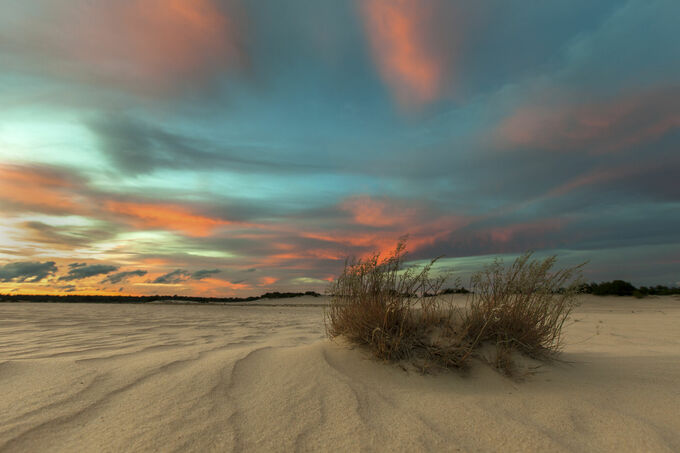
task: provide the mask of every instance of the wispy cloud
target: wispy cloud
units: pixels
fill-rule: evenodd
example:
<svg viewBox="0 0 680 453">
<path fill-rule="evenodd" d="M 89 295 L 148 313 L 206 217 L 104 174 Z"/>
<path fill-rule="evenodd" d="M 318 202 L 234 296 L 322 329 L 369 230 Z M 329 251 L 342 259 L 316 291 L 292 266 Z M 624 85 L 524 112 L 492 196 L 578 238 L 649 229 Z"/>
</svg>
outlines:
<svg viewBox="0 0 680 453">
<path fill-rule="evenodd" d="M 659 89 L 648 92 L 627 94 L 621 97 L 599 101 L 576 102 L 564 99 L 561 104 L 544 104 L 537 102 L 519 107 L 500 124 L 498 132 L 499 146 L 521 147 L 553 151 L 606 153 L 619 151 L 652 142 L 680 128 L 680 88 L 675 87 L 667 89 Z M 585 99 L 584 95 L 576 99 Z"/>
<path fill-rule="evenodd" d="M 242 68 L 247 60 L 240 42 L 243 36 L 243 23 L 233 7 L 230 14 L 213 0 L 123 0 L 114 2 L 76 0 L 62 4 L 39 0 L 30 6 L 14 6 L 15 20 L 4 24 L 4 50 L 14 54 L 10 63 L 23 70 L 102 85 L 112 85 L 139 93 L 166 94 L 179 87 L 189 88 L 197 81 L 205 80 L 218 71 Z"/>
<path fill-rule="evenodd" d="M 413 206 L 409 206 L 399 202 L 377 199 L 364 195 L 349 198 L 341 203 L 340 208 L 350 213 L 356 223 L 363 225 L 379 227 L 396 226 L 402 226 L 418 215 L 417 211 Z"/>
<path fill-rule="evenodd" d="M 74 194 L 82 182 L 70 174 L 48 166 L 25 166 L 4 164 L 0 162 L 0 202 L 6 209 L 15 211 L 28 210 L 39 210 L 39 212 L 56 213 L 61 214 L 82 212 L 83 207 Z"/>
<path fill-rule="evenodd" d="M 223 272 L 219 269 L 203 269 L 192 273 L 190 277 L 197 280 L 201 280 L 212 276 L 221 272 Z"/>
<path fill-rule="evenodd" d="M 381 75 L 391 90 L 399 105 L 406 109 L 419 109 L 425 104 L 438 100 L 447 88 L 450 64 L 456 53 L 456 36 L 452 33 L 448 37 L 453 39 L 442 48 L 442 41 L 434 39 L 437 33 L 446 30 L 455 31 L 455 24 L 448 23 L 448 29 L 438 29 L 437 15 L 446 4 L 438 1 L 422 2 L 415 0 L 392 1 L 388 0 L 369 0 L 356 2 L 364 20 L 364 27 L 369 40 L 373 56 Z M 447 21 L 455 20 L 455 16 L 447 15 Z"/>
<path fill-rule="evenodd" d="M 219 227 L 234 223 L 220 218 L 215 218 L 195 213 L 188 208 L 178 205 L 109 201 L 106 205 L 106 209 L 115 214 L 120 215 L 122 219 L 126 219 L 135 226 L 143 228 L 158 228 L 179 231 L 190 236 L 203 237 L 208 236 Z"/>
<path fill-rule="evenodd" d="M 205 280 L 209 280 L 214 283 L 220 281 L 226 284 L 225 281 L 212 278 L 214 275 L 223 272 L 219 269 L 201 269 L 193 272 L 183 269 L 178 269 L 159 276 L 151 282 L 155 284 L 175 284 L 192 280 L 200 281 Z"/>
<path fill-rule="evenodd" d="M 117 228 L 111 225 L 106 228 L 102 225 L 98 226 L 67 225 L 61 226 L 54 226 L 38 221 L 31 221 L 20 224 L 23 232 L 22 240 L 28 242 L 45 245 L 58 249 L 72 250 L 76 248 L 89 246 L 93 243 L 109 239 L 115 236 Z"/>
</svg>

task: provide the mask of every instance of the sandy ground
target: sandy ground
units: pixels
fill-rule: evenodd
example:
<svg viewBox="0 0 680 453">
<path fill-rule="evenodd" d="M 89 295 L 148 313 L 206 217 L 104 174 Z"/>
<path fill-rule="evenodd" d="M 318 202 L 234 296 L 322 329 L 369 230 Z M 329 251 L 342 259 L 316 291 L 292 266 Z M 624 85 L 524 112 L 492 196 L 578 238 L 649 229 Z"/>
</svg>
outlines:
<svg viewBox="0 0 680 453">
<path fill-rule="evenodd" d="M 304 298 L 273 301 L 254 306 L 54 304 L 0 304 L 0 451 L 546 451 L 680 451 L 680 300 L 673 298 L 585 298 L 567 329 L 563 362 L 544 366 L 520 382 L 506 378 L 479 362 L 465 375 L 451 372 L 425 376 L 368 359 L 363 351 L 324 339 L 322 299 Z"/>
</svg>

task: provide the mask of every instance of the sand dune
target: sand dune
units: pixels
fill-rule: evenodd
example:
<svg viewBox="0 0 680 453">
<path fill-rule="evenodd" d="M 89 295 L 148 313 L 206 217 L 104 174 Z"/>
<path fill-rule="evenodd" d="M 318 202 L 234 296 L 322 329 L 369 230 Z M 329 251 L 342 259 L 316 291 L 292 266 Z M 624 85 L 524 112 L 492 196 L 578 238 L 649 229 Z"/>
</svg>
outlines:
<svg viewBox="0 0 680 453">
<path fill-rule="evenodd" d="M 639 300 L 630 298 L 585 298 L 567 329 L 563 362 L 543 366 L 520 382 L 504 378 L 483 363 L 475 363 L 466 374 L 446 373 L 425 376 L 370 360 L 361 349 L 325 340 L 321 299 L 306 298 L 274 301 L 256 306 L 52 304 L 0 304 L 0 451 L 572 451 L 680 451 L 680 301 L 669 297 Z"/>
</svg>

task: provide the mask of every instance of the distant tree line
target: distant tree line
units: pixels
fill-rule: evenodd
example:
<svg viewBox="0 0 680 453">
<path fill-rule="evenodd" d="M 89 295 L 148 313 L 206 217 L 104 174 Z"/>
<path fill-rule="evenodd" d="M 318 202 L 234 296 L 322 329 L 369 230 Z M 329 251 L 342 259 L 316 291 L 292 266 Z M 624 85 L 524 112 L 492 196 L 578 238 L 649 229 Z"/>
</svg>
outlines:
<svg viewBox="0 0 680 453">
<path fill-rule="evenodd" d="M 255 299 L 269 299 L 288 298 L 304 296 L 308 296 L 319 297 L 322 295 L 314 291 L 307 291 L 305 292 L 283 292 L 285 293 L 277 292 L 269 292 L 262 295 Z"/>
<path fill-rule="evenodd" d="M 448 294 L 467 294 L 471 292 L 464 287 L 458 287 L 456 288 L 446 288 L 442 290 L 439 294 L 447 295 Z"/>
<path fill-rule="evenodd" d="M 680 294 L 680 287 L 670 287 L 659 285 L 648 287 L 646 286 L 636 287 L 629 282 L 621 280 L 614 280 L 600 283 L 587 283 L 580 286 L 579 290 L 581 293 L 590 294 L 601 296 L 613 295 L 620 296 L 632 296 L 641 298 L 652 295 L 673 295 Z"/>
<path fill-rule="evenodd" d="M 584 294 L 591 294 L 599 296 L 607 296 L 611 295 L 622 296 L 632 296 L 640 298 L 648 296 L 680 295 L 680 287 L 670 287 L 662 285 L 636 287 L 629 282 L 621 280 L 614 280 L 597 283 L 593 282 L 583 284 L 578 287 L 578 292 Z M 459 287 L 455 288 L 447 288 L 435 294 L 424 293 L 424 297 L 431 297 L 437 295 L 464 294 L 471 293 L 464 287 Z M 567 291 L 564 288 L 560 288 L 555 292 L 560 293 Z"/>
<path fill-rule="evenodd" d="M 59 302 L 82 303 L 145 303 L 168 300 L 207 303 L 242 302 L 248 302 L 263 299 L 292 298 L 292 297 L 309 296 L 318 297 L 321 295 L 314 291 L 307 291 L 305 292 L 269 292 L 261 295 L 242 298 L 236 297 L 227 297 L 223 298 L 209 297 L 184 296 L 174 295 L 130 296 L 92 295 L 49 295 L 51 294 L 40 295 L 0 294 L 0 302 Z"/>
<path fill-rule="evenodd" d="M 98 295 L 74 295 L 70 294 L 60 295 L 45 294 L 41 295 L 0 294 L 0 302 L 59 302 L 82 303 L 146 303 L 158 301 L 180 301 L 204 303 L 229 303 L 248 302 L 266 299 L 276 299 L 309 296 L 318 297 L 322 295 L 312 290 L 304 292 L 268 292 L 259 296 L 241 297 L 204 297 L 172 295 L 126 296 Z M 640 298 L 648 296 L 680 295 L 680 287 L 670 287 L 661 285 L 636 287 L 629 282 L 621 280 L 614 280 L 600 283 L 586 283 L 579 286 L 578 293 L 602 296 L 614 295 L 619 296 L 632 296 Z M 422 297 L 431 297 L 437 295 L 466 294 L 471 292 L 464 287 L 446 288 L 436 293 L 424 293 Z"/>
</svg>

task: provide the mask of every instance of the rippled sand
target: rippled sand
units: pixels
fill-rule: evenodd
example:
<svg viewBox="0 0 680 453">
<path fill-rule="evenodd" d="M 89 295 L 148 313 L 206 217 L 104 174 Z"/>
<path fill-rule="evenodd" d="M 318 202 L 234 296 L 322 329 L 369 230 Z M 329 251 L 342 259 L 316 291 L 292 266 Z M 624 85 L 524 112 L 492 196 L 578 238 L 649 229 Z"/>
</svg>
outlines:
<svg viewBox="0 0 680 453">
<path fill-rule="evenodd" d="M 324 340 L 322 299 L 300 298 L 253 306 L 54 304 L 0 304 L 0 451 L 397 451 L 680 451 L 680 303 L 677 299 L 587 298 L 567 329 L 564 362 L 542 367 L 520 383 L 503 377 L 479 362 L 465 375 L 452 373 L 424 376 L 370 360 L 361 350 Z"/>
</svg>

